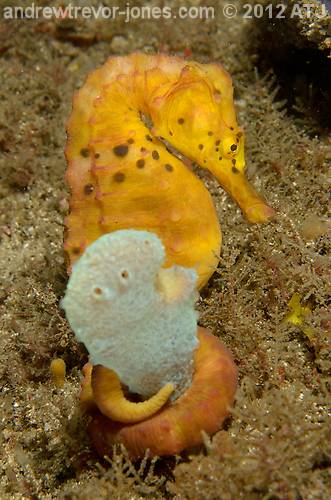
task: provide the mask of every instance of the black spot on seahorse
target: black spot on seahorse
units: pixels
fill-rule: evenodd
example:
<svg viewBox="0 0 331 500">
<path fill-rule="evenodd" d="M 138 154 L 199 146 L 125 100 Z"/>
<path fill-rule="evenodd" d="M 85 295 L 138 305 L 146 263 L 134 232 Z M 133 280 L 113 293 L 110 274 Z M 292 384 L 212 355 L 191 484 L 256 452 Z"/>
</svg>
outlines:
<svg viewBox="0 0 331 500">
<path fill-rule="evenodd" d="M 82 148 L 80 151 L 81 156 L 85 157 L 85 158 L 89 157 L 90 152 L 88 148 Z"/>
<path fill-rule="evenodd" d="M 91 184 L 86 184 L 84 187 L 84 194 L 86 195 L 90 195 L 94 190 L 94 186 Z"/>
<path fill-rule="evenodd" d="M 113 151 L 116 156 L 123 157 L 128 153 L 128 149 L 129 149 L 127 144 L 122 144 L 115 146 L 113 149 Z"/>
<path fill-rule="evenodd" d="M 136 163 L 137 168 L 141 169 L 144 168 L 145 164 L 145 160 L 143 159 L 138 159 Z"/>
<path fill-rule="evenodd" d="M 120 183 L 124 181 L 125 179 L 125 174 L 122 172 L 116 172 L 113 177 L 113 180 L 118 183 Z"/>
</svg>

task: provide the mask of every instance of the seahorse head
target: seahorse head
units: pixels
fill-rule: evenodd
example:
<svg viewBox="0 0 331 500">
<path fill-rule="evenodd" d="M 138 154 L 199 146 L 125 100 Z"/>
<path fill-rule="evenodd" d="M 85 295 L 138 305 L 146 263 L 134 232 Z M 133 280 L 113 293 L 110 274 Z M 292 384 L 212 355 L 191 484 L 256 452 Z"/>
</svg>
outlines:
<svg viewBox="0 0 331 500">
<path fill-rule="evenodd" d="M 203 65 L 193 62 L 188 62 L 182 69 L 177 80 L 170 86 L 161 86 L 156 90 L 151 108 L 151 118 L 153 122 L 153 133 L 165 139 L 182 154 L 213 173 L 223 187 L 237 202 L 250 222 L 265 222 L 274 214 L 274 210 L 269 207 L 248 182 L 244 174 L 245 167 L 244 148 L 244 133 L 237 123 L 233 101 L 233 88 L 231 79 L 228 73 L 219 64 L 209 64 Z"/>
<path fill-rule="evenodd" d="M 195 63 L 189 63 L 182 69 L 179 79 L 162 95 L 162 87 L 158 91 L 158 95 L 154 96 L 152 109 L 153 114 L 152 119 L 154 125 L 153 132 L 163 137 L 181 152 L 215 174 L 220 176 L 220 171 L 224 169 L 227 171 L 235 168 L 238 172 L 242 172 L 245 166 L 244 153 L 244 139 L 242 130 L 238 127 L 233 104 L 233 89 L 230 77 L 222 67 L 216 64 L 202 65 Z"/>
</svg>

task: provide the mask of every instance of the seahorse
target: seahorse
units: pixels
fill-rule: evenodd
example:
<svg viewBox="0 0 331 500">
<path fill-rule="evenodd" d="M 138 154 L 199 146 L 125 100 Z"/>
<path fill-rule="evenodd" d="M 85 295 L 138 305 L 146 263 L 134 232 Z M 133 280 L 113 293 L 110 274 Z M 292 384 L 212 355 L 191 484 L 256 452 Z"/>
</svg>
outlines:
<svg viewBox="0 0 331 500">
<path fill-rule="evenodd" d="M 172 56 L 135 53 L 128 56 L 110 57 L 104 65 L 90 74 L 82 88 L 74 96 L 72 113 L 67 124 L 68 140 L 66 150 L 68 166 L 66 177 L 71 192 L 70 213 L 65 222 L 67 229 L 65 249 L 69 259 L 69 270 L 88 245 L 105 233 L 128 228 L 153 232 L 160 237 L 166 248 L 165 268 L 174 264 L 196 269 L 198 276 L 198 288 L 203 287 L 218 265 L 221 243 L 221 230 L 211 196 L 205 186 L 188 167 L 180 154 L 215 175 L 221 186 L 236 200 L 249 222 L 265 222 L 275 213 L 258 194 L 245 178 L 244 139 L 243 131 L 237 124 L 233 101 L 233 88 L 230 76 L 219 63 L 201 64 Z"/>
</svg>

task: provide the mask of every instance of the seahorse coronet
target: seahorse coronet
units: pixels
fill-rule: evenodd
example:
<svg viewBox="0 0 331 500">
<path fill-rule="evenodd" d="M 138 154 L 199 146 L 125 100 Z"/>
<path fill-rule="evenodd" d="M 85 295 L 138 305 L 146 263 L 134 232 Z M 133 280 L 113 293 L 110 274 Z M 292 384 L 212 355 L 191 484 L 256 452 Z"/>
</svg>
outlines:
<svg viewBox="0 0 331 500">
<path fill-rule="evenodd" d="M 106 232 L 127 228 L 152 230 L 163 240 L 167 252 L 166 268 L 173 264 L 195 268 L 199 274 L 198 287 L 204 286 L 217 266 L 221 243 L 221 233 L 216 212 L 210 194 L 201 181 L 166 147 L 166 142 L 189 159 L 212 172 L 227 191 L 233 196 L 251 222 L 265 221 L 274 213 L 257 194 L 244 178 L 244 136 L 236 120 L 233 99 L 233 90 L 230 75 L 218 64 L 201 64 L 171 56 L 134 53 L 128 56 L 111 57 L 104 65 L 91 73 L 73 99 L 73 109 L 67 125 L 68 139 L 66 150 L 68 165 L 66 180 L 71 192 L 70 213 L 65 222 L 67 229 L 65 244 L 70 268 L 87 246 Z M 143 116 L 152 122 L 150 127 L 146 126 Z"/>
</svg>

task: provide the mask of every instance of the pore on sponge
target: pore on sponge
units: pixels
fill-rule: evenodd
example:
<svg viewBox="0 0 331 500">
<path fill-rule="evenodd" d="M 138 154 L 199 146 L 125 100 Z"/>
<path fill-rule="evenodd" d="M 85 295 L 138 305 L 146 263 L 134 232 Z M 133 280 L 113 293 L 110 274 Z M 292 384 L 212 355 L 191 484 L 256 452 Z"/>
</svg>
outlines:
<svg viewBox="0 0 331 500">
<path fill-rule="evenodd" d="M 65 310 L 67 318 L 78 340 L 84 343 L 90 355 L 91 364 L 100 364 L 115 371 L 122 382 L 128 386 L 130 391 L 149 398 L 168 382 L 175 385 L 174 399 L 184 392 L 191 383 L 193 368 L 193 353 L 198 344 L 197 335 L 197 313 L 194 308 L 197 276 L 195 270 L 176 266 L 167 269 L 161 268 L 165 258 L 165 250 L 159 238 L 153 233 L 135 230 L 120 230 L 102 236 L 90 245 L 75 264 L 61 305 Z"/>
</svg>

